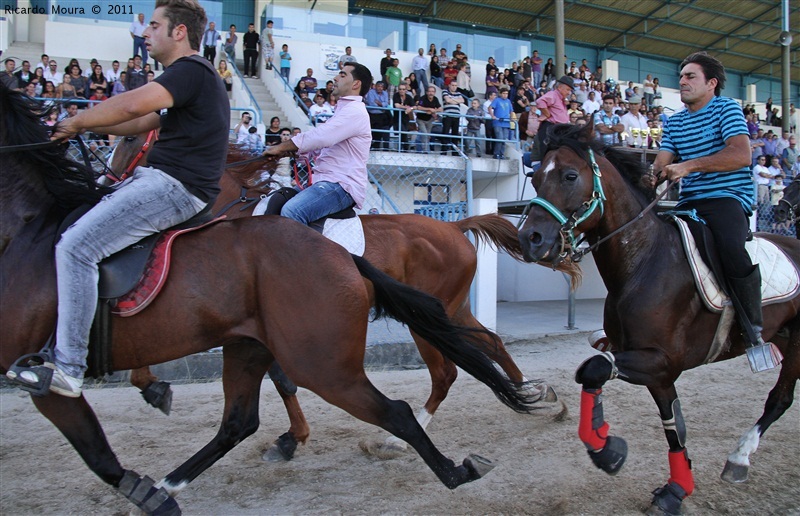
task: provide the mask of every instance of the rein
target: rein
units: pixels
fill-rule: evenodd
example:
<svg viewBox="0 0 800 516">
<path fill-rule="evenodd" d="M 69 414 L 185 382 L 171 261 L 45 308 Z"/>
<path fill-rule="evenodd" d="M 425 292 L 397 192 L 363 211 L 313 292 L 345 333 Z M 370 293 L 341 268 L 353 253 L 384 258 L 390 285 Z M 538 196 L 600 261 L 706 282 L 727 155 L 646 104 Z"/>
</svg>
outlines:
<svg viewBox="0 0 800 516">
<path fill-rule="evenodd" d="M 55 145 L 63 143 L 63 140 L 48 140 L 50 141 L 36 143 L 2 146 L 0 146 L 0 154 L 12 153 L 44 148 Z"/>
<path fill-rule="evenodd" d="M 597 248 L 601 244 L 624 230 L 629 226 L 642 218 L 656 207 L 657 203 L 667 194 L 676 181 L 669 181 L 666 188 L 647 206 L 635 217 L 585 249 L 579 250 L 578 248 L 586 239 L 585 235 L 580 238 L 576 237 L 574 232 L 577 226 L 586 220 L 599 208 L 601 217 L 605 211 L 603 201 L 607 200 L 603 190 L 601 180 L 602 174 L 596 162 L 593 150 L 588 148 L 589 160 L 593 175 L 593 189 L 590 199 L 585 202 L 567 218 L 557 207 L 545 199 L 538 197 L 531 199 L 529 207 L 537 205 L 543 208 L 561 224 L 559 232 L 561 239 L 561 251 L 554 265 L 565 259 L 571 250 L 571 260 L 577 263 L 587 254 Z"/>
</svg>

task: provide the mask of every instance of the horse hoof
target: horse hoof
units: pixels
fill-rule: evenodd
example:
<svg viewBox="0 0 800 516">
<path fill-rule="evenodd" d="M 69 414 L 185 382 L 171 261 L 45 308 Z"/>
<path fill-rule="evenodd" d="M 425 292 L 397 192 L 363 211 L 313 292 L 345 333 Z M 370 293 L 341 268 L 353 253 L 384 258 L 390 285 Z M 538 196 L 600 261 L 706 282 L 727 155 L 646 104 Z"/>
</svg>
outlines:
<svg viewBox="0 0 800 516">
<path fill-rule="evenodd" d="M 687 496 L 686 491 L 677 484 L 669 481 L 666 485 L 653 491 L 654 497 L 646 514 L 651 515 L 681 515 L 682 500 Z"/>
<path fill-rule="evenodd" d="M 497 465 L 491 460 L 476 454 L 471 454 L 463 460 L 463 465 L 475 474 L 477 479 L 484 476 Z"/>
<path fill-rule="evenodd" d="M 741 483 L 746 481 L 748 477 L 749 467 L 750 466 L 737 464 L 727 461 L 721 475 L 721 479 L 730 483 Z"/>
<path fill-rule="evenodd" d="M 616 475 L 623 466 L 627 456 L 627 444 L 625 440 L 621 438 L 613 436 L 608 436 L 605 447 L 598 451 L 588 451 L 589 455 L 595 466 L 601 469 L 610 475 Z"/>
<path fill-rule="evenodd" d="M 173 394 L 169 382 L 159 381 L 150 384 L 141 394 L 147 403 L 163 412 L 165 415 L 169 415 L 171 410 L 172 394 Z"/>
<path fill-rule="evenodd" d="M 285 456 L 277 444 L 273 444 L 264 452 L 262 456 L 262 460 L 266 462 L 277 463 L 288 462 L 290 459 Z"/>
<path fill-rule="evenodd" d="M 359 443 L 359 448 L 367 454 L 383 460 L 395 459 L 405 454 L 406 450 L 407 449 L 397 444 L 362 440 Z"/>
</svg>

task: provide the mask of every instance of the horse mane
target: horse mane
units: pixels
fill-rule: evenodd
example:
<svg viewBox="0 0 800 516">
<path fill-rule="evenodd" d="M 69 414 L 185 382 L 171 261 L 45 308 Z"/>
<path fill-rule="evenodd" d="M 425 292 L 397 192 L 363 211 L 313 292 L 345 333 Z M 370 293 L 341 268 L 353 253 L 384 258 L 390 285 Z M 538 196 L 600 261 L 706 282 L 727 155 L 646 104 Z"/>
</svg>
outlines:
<svg viewBox="0 0 800 516">
<path fill-rule="evenodd" d="M 230 144 L 227 152 L 225 173 L 229 174 L 234 180 L 242 186 L 255 190 L 261 193 L 268 193 L 272 191 L 274 185 L 280 186 L 277 182 L 271 179 L 271 173 L 276 169 L 278 158 L 266 157 L 262 160 L 258 160 L 253 162 L 235 166 L 231 165 L 253 159 L 256 156 L 244 146 L 234 144 Z M 270 171 L 270 177 L 266 178 L 264 174 L 266 168 Z"/>
<path fill-rule="evenodd" d="M 546 149 L 545 153 L 563 147 L 567 147 L 587 162 L 591 161 L 588 152 L 590 148 L 597 154 L 603 155 L 618 171 L 644 204 L 651 202 L 656 197 L 655 189 L 650 187 L 647 181 L 643 181 L 648 171 L 637 154 L 622 151 L 617 147 L 606 145 L 594 137 L 594 129 L 567 124 L 558 124 L 549 128 L 545 139 Z"/>
<path fill-rule="evenodd" d="M 28 189 L 37 175 L 42 186 L 53 196 L 60 207 L 69 210 L 84 204 L 96 204 L 101 198 L 112 190 L 97 184 L 93 170 L 68 158 L 66 154 L 67 144 L 54 144 L 31 150 L 22 150 L 10 153 L 4 160 L 4 165 L 0 170 L 3 189 L 18 189 L 23 185 Z M 4 85 L 0 85 L 0 110 L 3 114 L 0 124 L 0 146 L 13 146 L 49 142 L 49 128 L 41 121 L 50 111 L 20 92 L 11 90 Z M 24 166 L 25 172 L 20 171 Z"/>
</svg>

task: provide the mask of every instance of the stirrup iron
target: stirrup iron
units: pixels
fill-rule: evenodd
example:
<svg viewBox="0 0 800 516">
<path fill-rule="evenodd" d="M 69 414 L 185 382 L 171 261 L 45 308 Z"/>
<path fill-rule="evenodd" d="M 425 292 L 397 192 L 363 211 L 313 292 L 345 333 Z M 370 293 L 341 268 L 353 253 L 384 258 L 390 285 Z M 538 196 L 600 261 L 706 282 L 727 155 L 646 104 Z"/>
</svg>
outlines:
<svg viewBox="0 0 800 516">
<path fill-rule="evenodd" d="M 756 373 L 774 369 L 780 364 L 783 358 L 782 354 L 778 348 L 772 343 L 765 343 L 762 341 L 759 345 L 751 346 L 746 348 L 746 353 L 752 373 Z"/>
<path fill-rule="evenodd" d="M 32 396 L 43 397 L 49 393 L 49 389 L 54 372 L 54 347 L 55 342 L 54 335 L 51 335 L 44 347 L 37 353 L 28 354 L 21 357 L 12 364 L 6 374 L 7 378 L 24 391 L 30 392 Z M 33 372 L 37 377 L 37 381 L 34 383 L 21 378 L 21 374 L 26 371 Z"/>
</svg>

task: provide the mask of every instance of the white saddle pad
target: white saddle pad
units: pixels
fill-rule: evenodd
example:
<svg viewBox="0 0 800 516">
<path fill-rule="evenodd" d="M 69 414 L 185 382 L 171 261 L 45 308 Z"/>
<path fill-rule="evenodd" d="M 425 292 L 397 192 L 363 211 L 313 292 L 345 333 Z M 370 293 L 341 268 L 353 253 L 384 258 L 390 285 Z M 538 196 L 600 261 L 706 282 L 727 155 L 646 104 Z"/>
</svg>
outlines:
<svg viewBox="0 0 800 516">
<path fill-rule="evenodd" d="M 759 265 L 762 277 L 762 304 L 767 305 L 782 302 L 796 296 L 800 290 L 800 276 L 792 261 L 780 248 L 770 241 L 755 236 L 752 241 L 746 242 L 746 248 L 753 263 Z M 680 232 L 686 254 L 699 292 L 707 308 L 713 312 L 717 313 L 721 312 L 728 300 L 728 296 L 722 292 L 712 272 L 702 259 L 686 222 L 675 217 Z"/>
<path fill-rule="evenodd" d="M 349 252 L 358 256 L 363 256 L 365 249 L 365 238 L 360 216 L 347 219 L 327 219 L 323 229 L 323 235 L 343 247 Z M 268 198 L 263 196 L 254 209 L 253 216 L 263 216 L 267 208 Z"/>
</svg>

